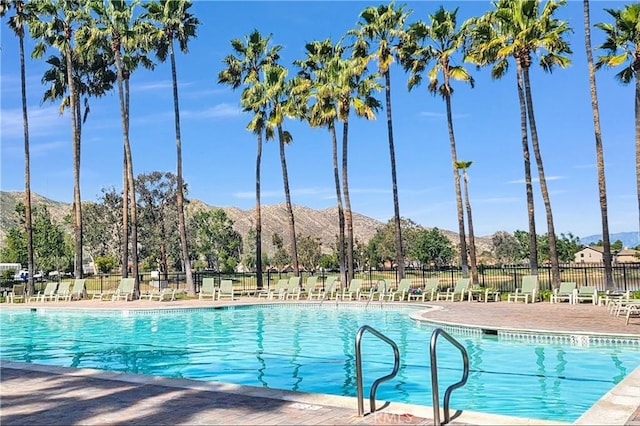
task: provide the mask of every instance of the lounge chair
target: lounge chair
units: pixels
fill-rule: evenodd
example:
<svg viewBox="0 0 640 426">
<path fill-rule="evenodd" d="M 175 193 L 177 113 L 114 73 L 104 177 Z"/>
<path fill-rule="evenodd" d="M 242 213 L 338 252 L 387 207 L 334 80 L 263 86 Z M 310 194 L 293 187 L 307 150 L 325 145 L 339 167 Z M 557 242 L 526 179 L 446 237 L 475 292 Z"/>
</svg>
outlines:
<svg viewBox="0 0 640 426">
<path fill-rule="evenodd" d="M 56 291 L 58 286 L 58 282 L 48 282 L 45 287 L 42 293 L 38 293 L 35 297 L 36 301 L 44 302 L 47 301 L 52 301 L 56 300 L 57 296 L 56 295 Z"/>
<path fill-rule="evenodd" d="M 215 300 L 216 294 L 215 279 L 211 277 L 205 277 L 202 279 L 202 283 L 199 294 L 199 301 L 210 297 L 212 301 Z"/>
<path fill-rule="evenodd" d="M 275 295 L 280 300 L 285 300 L 289 286 L 289 279 L 279 279 L 272 294 L 271 294 L 269 298 L 272 299 Z"/>
<path fill-rule="evenodd" d="M 411 288 L 412 282 L 411 278 L 404 278 L 399 281 L 397 288 L 391 293 L 390 300 L 395 300 L 395 296 L 398 295 L 398 300 L 403 301 L 407 298 Z"/>
<path fill-rule="evenodd" d="M 293 276 L 295 277 L 290 277 L 288 281 L 288 285 L 286 294 L 286 298 L 289 299 L 289 298 L 299 300 L 301 292 L 300 281 L 301 283 L 301 277 L 297 277 Z"/>
<path fill-rule="evenodd" d="M 85 279 L 75 279 L 73 287 L 70 293 L 70 294 L 69 300 L 75 300 L 73 299 L 79 300 L 84 298 L 86 294 L 86 289 L 85 285 L 86 281 Z"/>
<path fill-rule="evenodd" d="M 71 290 L 70 292 L 71 282 L 69 281 L 63 281 L 65 282 L 60 282 L 56 294 L 56 301 L 60 301 L 61 300 L 66 301 L 70 301 L 71 299 Z"/>
<path fill-rule="evenodd" d="M 25 284 L 17 284 L 13 286 L 12 291 L 7 294 L 7 299 L 8 303 L 13 303 L 24 302 L 26 301 Z"/>
<path fill-rule="evenodd" d="M 362 279 L 356 279 L 352 279 L 348 288 L 344 288 L 341 297 L 342 300 L 352 300 L 352 298 L 359 300 L 361 295 Z"/>
<path fill-rule="evenodd" d="M 550 299 L 550 303 L 558 303 L 564 300 L 568 300 L 569 304 L 574 304 L 574 296 L 576 292 L 576 282 L 561 282 L 559 288 L 555 289 Z"/>
<path fill-rule="evenodd" d="M 370 300 L 376 300 L 383 301 L 390 298 L 392 294 L 392 291 L 388 282 L 384 279 L 378 279 L 376 283 L 371 285 L 370 289 L 368 293 L 362 293 L 362 297 L 365 297 Z"/>
<path fill-rule="evenodd" d="M 578 288 L 578 289 L 574 297 L 574 303 L 578 304 L 584 301 L 591 301 L 591 303 L 595 305 L 598 303 L 598 299 L 597 290 L 595 286 L 582 286 Z"/>
<path fill-rule="evenodd" d="M 461 301 L 464 300 L 466 294 L 469 288 L 471 280 L 470 278 L 461 278 L 456 281 L 456 284 L 453 290 L 449 289 L 445 292 L 437 292 L 436 300 L 454 301 L 457 299 Z"/>
<path fill-rule="evenodd" d="M 538 295 L 538 279 L 536 275 L 527 275 L 523 277 L 521 289 L 516 289 L 515 292 L 508 294 L 507 301 L 508 303 L 512 302 L 516 302 L 520 300 L 524 301 L 526 303 L 533 302 L 537 301 Z"/>
<path fill-rule="evenodd" d="M 135 292 L 135 278 L 122 278 L 118 287 L 115 293 L 111 296 L 111 301 L 116 301 L 121 299 L 127 301 L 134 300 Z"/>
<path fill-rule="evenodd" d="M 235 300 L 235 293 L 232 280 L 220 280 L 220 286 L 217 292 L 217 300 L 221 300 L 223 298 L 228 298 L 231 300 Z"/>
<path fill-rule="evenodd" d="M 337 280 L 337 276 L 327 276 L 325 281 L 322 286 L 319 287 L 316 285 L 314 290 L 309 293 L 308 299 L 311 300 L 315 297 L 318 300 L 323 300 L 329 296 L 329 299 L 334 290 Z"/>
<path fill-rule="evenodd" d="M 420 299 L 423 303 L 426 300 L 427 294 L 429 298 L 429 301 L 433 301 L 436 296 L 439 289 L 439 278 L 427 278 L 424 289 L 419 288 L 417 292 L 409 292 L 407 296 L 408 301 L 414 300 L 419 301 Z"/>
<path fill-rule="evenodd" d="M 170 301 L 175 301 L 176 289 L 164 288 L 159 291 L 149 292 L 147 300 L 152 301 L 156 299 L 161 302 L 165 300 Z"/>
<path fill-rule="evenodd" d="M 307 298 L 309 300 L 311 300 L 316 291 L 316 287 L 317 283 L 319 277 L 316 275 L 312 276 L 309 276 L 305 282 L 304 287 L 302 291 L 303 296 Z"/>
</svg>

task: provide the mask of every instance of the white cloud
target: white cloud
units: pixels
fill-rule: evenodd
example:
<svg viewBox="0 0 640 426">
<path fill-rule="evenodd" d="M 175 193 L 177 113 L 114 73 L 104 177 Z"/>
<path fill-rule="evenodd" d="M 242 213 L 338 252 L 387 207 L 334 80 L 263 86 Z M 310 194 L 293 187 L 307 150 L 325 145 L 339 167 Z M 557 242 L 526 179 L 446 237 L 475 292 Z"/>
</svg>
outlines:
<svg viewBox="0 0 640 426">
<path fill-rule="evenodd" d="M 563 176 L 549 176 L 545 177 L 546 182 L 552 181 L 565 179 L 565 177 Z M 507 183 L 512 184 L 524 184 L 526 180 L 522 179 L 517 179 L 519 180 L 512 180 L 507 182 Z M 539 182 L 539 178 L 535 177 L 532 177 L 532 183 Z"/>
<path fill-rule="evenodd" d="M 242 114 L 242 110 L 236 106 L 229 104 L 225 103 L 221 103 L 212 107 L 201 110 L 189 110 L 181 111 L 181 116 L 185 118 L 203 119 L 210 118 L 217 118 L 234 117 L 238 116 Z"/>
<path fill-rule="evenodd" d="M 57 129 L 64 129 L 70 126 L 70 121 L 65 119 L 66 113 L 63 117 L 59 113 L 59 107 L 55 105 L 45 107 L 33 106 L 28 106 L 29 132 L 30 136 L 41 136 L 55 134 Z M 4 109 L 0 110 L 1 122 L 0 126 L 3 138 L 22 138 L 24 133 L 22 109 Z"/>
</svg>

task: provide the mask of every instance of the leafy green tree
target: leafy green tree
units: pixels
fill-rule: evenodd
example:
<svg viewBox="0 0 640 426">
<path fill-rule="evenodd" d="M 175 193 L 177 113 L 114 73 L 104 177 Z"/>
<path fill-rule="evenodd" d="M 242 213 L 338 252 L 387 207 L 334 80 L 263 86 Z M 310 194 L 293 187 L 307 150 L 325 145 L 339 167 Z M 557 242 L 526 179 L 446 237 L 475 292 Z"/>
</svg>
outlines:
<svg viewBox="0 0 640 426">
<path fill-rule="evenodd" d="M 571 233 L 566 234 L 562 233 L 558 239 L 558 252 L 560 261 L 565 262 L 572 262 L 575 258 L 575 254 L 583 248 L 583 246 L 580 242 L 580 237 L 575 236 Z"/>
<path fill-rule="evenodd" d="M 395 222 L 392 218 L 387 224 L 377 231 L 367 244 L 367 256 L 370 262 L 370 266 L 380 266 L 386 263 L 393 263 L 396 258 L 396 251 L 397 251 L 395 238 L 396 234 L 395 229 Z M 403 254 L 403 259 L 406 254 L 414 253 L 412 249 L 415 241 L 416 233 L 420 228 L 416 223 L 411 220 L 406 218 L 402 218 L 401 223 L 402 224 L 403 248 L 408 252 Z"/>
<path fill-rule="evenodd" d="M 310 235 L 306 236 L 302 236 L 298 237 L 298 246 L 300 261 L 301 265 L 309 272 L 313 272 L 318 265 L 321 257 L 321 243 L 319 238 Z"/>
<path fill-rule="evenodd" d="M 358 28 L 347 33 L 358 37 L 353 47 L 354 58 L 366 58 L 377 61 L 378 71 L 384 79 L 388 137 L 391 167 L 395 230 L 395 262 L 398 267 L 398 278 L 404 278 L 404 256 L 400 213 L 398 195 L 396 165 L 393 132 L 391 102 L 391 83 L 390 66 L 398 52 L 404 33 L 405 22 L 411 11 L 405 11 L 405 5 L 396 8 L 395 3 L 375 7 L 367 7 L 359 15 L 360 20 L 357 24 Z"/>
<path fill-rule="evenodd" d="M 243 253 L 241 262 L 245 270 L 250 271 L 256 271 L 257 260 L 256 239 L 255 235 L 256 231 L 254 227 L 250 227 L 248 231 L 244 243 Z"/>
<path fill-rule="evenodd" d="M 623 249 L 623 243 L 622 241 L 618 239 L 611 244 L 611 249 L 614 251 L 619 251 Z"/>
<path fill-rule="evenodd" d="M 168 55 L 170 59 L 173 88 L 174 112 L 176 143 L 177 169 L 176 167 L 177 193 L 176 202 L 180 243 L 182 255 L 182 266 L 186 276 L 187 287 L 189 296 L 195 296 L 196 290 L 191 271 L 186 231 L 186 224 L 184 210 L 184 201 L 182 165 L 182 146 L 180 122 L 180 113 L 178 99 L 178 90 L 176 66 L 174 50 L 174 40 L 178 42 L 182 52 L 188 53 L 188 40 L 196 35 L 196 29 L 200 21 L 188 11 L 193 4 L 188 0 L 162 0 L 158 2 L 152 1 L 142 5 L 147 11 L 144 17 L 158 24 L 158 32 L 153 39 L 157 42 L 156 53 L 160 61 L 164 62 Z"/>
<path fill-rule="evenodd" d="M 513 235 L 505 231 L 499 231 L 491 236 L 492 245 L 494 254 L 499 263 L 504 264 L 511 264 L 523 259 L 522 254 L 522 246 L 520 241 Z"/>
<path fill-rule="evenodd" d="M 429 15 L 430 21 L 429 25 L 419 21 L 410 25 L 401 52 L 401 61 L 406 71 L 410 72 L 408 87 L 410 91 L 423 80 L 421 74 L 426 71 L 429 78 L 428 91 L 434 95 L 439 94 L 445 102 L 452 165 L 458 218 L 460 257 L 463 277 L 468 277 L 469 272 L 468 259 L 468 253 L 464 220 L 464 211 L 454 129 L 451 99 L 454 91 L 451 85 L 451 80 L 457 80 L 468 83 L 473 87 L 474 80 L 464 67 L 453 63 L 453 55 L 462 50 L 467 32 L 466 28 L 457 28 L 457 8 L 452 11 L 447 11 L 441 5 L 436 14 Z M 477 283 L 477 268 L 472 280 Z M 433 60 L 433 67 L 427 70 L 429 65 Z M 443 80 L 438 80 L 441 73 Z M 475 248 L 472 253 L 475 257 Z"/>
<path fill-rule="evenodd" d="M 640 24 L 640 3 L 635 2 L 628 4 L 617 10 L 613 9 L 605 9 L 610 16 L 614 19 L 614 23 L 599 23 L 594 26 L 605 32 L 606 38 L 604 42 L 599 48 L 607 52 L 597 58 L 596 69 L 603 67 L 622 67 L 621 71 L 615 75 L 619 82 L 626 85 L 635 80 L 635 137 L 636 159 L 636 176 L 639 222 L 640 220 Z"/>
<path fill-rule="evenodd" d="M 4 263 L 16 263 L 25 264 L 28 257 L 26 243 L 26 234 L 23 228 L 16 226 L 12 226 L 7 229 L 6 236 L 2 246 L 0 249 L 0 261 Z"/>
<path fill-rule="evenodd" d="M 190 234 L 193 236 L 192 243 L 198 254 L 205 257 L 209 268 L 227 273 L 233 272 L 235 267 L 240 262 L 240 253 L 242 246 L 242 239 L 240 235 L 233 227 L 234 223 L 227 215 L 223 209 L 208 210 L 210 211 L 200 210 L 194 213 L 190 220 L 189 228 L 191 229 Z"/>
<path fill-rule="evenodd" d="M 276 62 L 279 58 L 280 45 L 269 47 L 271 36 L 264 37 L 255 29 L 245 40 L 235 39 L 231 41 L 233 53 L 226 56 L 223 61 L 227 67 L 218 74 L 218 83 L 230 85 L 234 90 L 243 85 L 245 91 L 260 83 L 262 69 L 266 66 Z M 245 112 L 252 112 L 254 116 L 246 128 L 257 135 L 256 170 L 256 206 L 255 210 L 256 264 L 257 289 L 263 289 L 263 264 L 269 264 L 263 261 L 262 246 L 262 228 L 260 195 L 261 173 L 262 138 L 265 127 L 265 115 L 264 108 L 260 107 L 254 108 L 255 102 L 248 102 L 242 105 Z M 249 97 L 243 92 L 242 99 Z"/>
<path fill-rule="evenodd" d="M 108 254 L 107 256 L 99 256 L 94 259 L 96 267 L 101 273 L 108 273 L 119 266 L 119 262 L 117 258 Z"/>
<path fill-rule="evenodd" d="M 432 265 L 439 267 L 449 264 L 455 255 L 455 251 L 451 242 L 437 227 L 430 229 L 423 229 L 418 231 L 416 237 L 415 245 L 412 250 L 412 256 L 424 265 Z"/>
<path fill-rule="evenodd" d="M 112 256 L 120 259 L 122 247 L 120 243 L 119 237 L 122 233 L 121 228 L 123 222 L 121 221 L 123 199 L 122 195 L 116 192 L 114 188 L 103 189 L 97 203 L 86 203 L 83 207 L 83 240 L 86 248 L 96 256 Z"/>
<path fill-rule="evenodd" d="M 31 9 L 26 7 L 26 2 L 21 0 L 0 0 L 0 17 L 5 16 L 9 9 L 13 8 L 16 12 L 8 19 L 8 25 L 18 38 L 19 44 L 20 71 L 21 79 L 21 99 L 23 120 L 24 140 L 25 166 L 25 192 L 24 196 L 25 216 L 25 227 L 27 242 L 27 269 L 29 274 L 28 285 L 28 290 L 29 294 L 35 294 L 35 288 L 33 279 L 35 270 L 33 251 L 33 234 L 31 192 L 30 181 L 30 153 L 29 130 L 27 107 L 26 82 L 26 70 L 24 56 L 24 47 L 25 27 L 32 18 Z"/>
<path fill-rule="evenodd" d="M 281 269 L 286 265 L 290 264 L 291 258 L 284 245 L 283 238 L 277 233 L 272 234 L 272 243 L 275 249 L 275 251 L 272 257 L 272 263 Z"/>
</svg>

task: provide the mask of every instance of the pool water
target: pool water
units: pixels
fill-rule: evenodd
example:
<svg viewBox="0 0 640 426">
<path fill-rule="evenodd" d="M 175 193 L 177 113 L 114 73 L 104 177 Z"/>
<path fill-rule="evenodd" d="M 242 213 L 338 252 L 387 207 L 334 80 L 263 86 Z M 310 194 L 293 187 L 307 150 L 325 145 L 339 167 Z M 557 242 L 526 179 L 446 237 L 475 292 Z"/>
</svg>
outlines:
<svg viewBox="0 0 640 426">
<path fill-rule="evenodd" d="M 378 386 L 377 399 L 431 406 L 432 402 L 429 350 L 432 328 L 409 319 L 411 308 L 373 307 L 367 309 L 327 304 L 323 306 L 264 306 L 168 311 L 146 311 L 4 310 L 0 312 L 0 359 L 40 364 L 96 369 L 231 383 L 306 392 L 355 396 L 355 336 L 360 326 L 369 325 L 395 341 L 401 353 L 401 370 L 395 378 Z M 573 422 L 609 390 L 640 365 L 640 345 L 604 345 L 589 347 L 534 343 L 488 336 L 450 333 L 469 351 L 470 372 L 467 384 L 451 394 L 451 408 L 538 419 Z M 373 380 L 392 372 L 393 352 L 390 346 L 365 332 L 362 339 L 363 371 L 366 398 Z M 444 339 L 439 339 L 437 351 L 441 399 L 447 386 L 458 381 L 462 375 L 461 353 Z"/>
</svg>

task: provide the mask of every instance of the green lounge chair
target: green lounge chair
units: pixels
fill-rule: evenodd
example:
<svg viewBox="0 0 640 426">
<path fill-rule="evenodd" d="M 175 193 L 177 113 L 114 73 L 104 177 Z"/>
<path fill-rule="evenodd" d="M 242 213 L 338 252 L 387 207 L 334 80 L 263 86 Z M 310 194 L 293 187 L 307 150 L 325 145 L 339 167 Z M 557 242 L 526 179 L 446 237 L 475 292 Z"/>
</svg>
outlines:
<svg viewBox="0 0 640 426">
<path fill-rule="evenodd" d="M 122 278 L 116 292 L 112 295 L 111 300 L 114 301 L 121 300 L 130 301 L 134 300 L 135 294 L 135 278 Z"/>
<path fill-rule="evenodd" d="M 301 277 L 294 277 L 289 278 L 287 287 L 286 298 L 289 299 L 289 298 L 299 300 L 301 292 L 300 281 L 301 283 Z"/>
<path fill-rule="evenodd" d="M 45 287 L 42 293 L 35 296 L 36 301 L 44 302 L 47 301 L 53 301 L 57 299 L 56 291 L 58 286 L 58 282 L 48 282 Z"/>
<path fill-rule="evenodd" d="M 403 301 L 406 297 L 407 299 L 412 285 L 412 280 L 409 278 L 404 278 L 399 281 L 397 288 L 393 292 L 390 300 L 395 300 L 395 296 L 398 295 L 398 300 Z"/>
<path fill-rule="evenodd" d="M 533 302 L 537 301 L 538 295 L 538 277 L 534 275 L 528 275 L 523 277 L 521 289 L 516 289 L 516 291 L 508 294 L 507 301 L 508 303 L 512 302 L 516 302 L 520 300 L 524 301 L 526 303 Z"/>
<path fill-rule="evenodd" d="M 24 284 L 17 284 L 13 286 L 12 291 L 7 294 L 7 299 L 8 303 L 22 303 L 26 301 L 26 297 L 25 286 Z"/>
<path fill-rule="evenodd" d="M 550 299 L 550 303 L 558 303 L 564 300 L 568 300 L 569 304 L 574 304 L 574 296 L 577 291 L 575 282 L 561 282 L 559 288 L 555 289 Z"/>
<path fill-rule="evenodd" d="M 219 288 L 217 294 L 217 300 L 221 300 L 223 298 L 228 298 L 231 300 L 235 300 L 235 291 L 233 285 L 233 280 L 221 280 Z"/>
<path fill-rule="evenodd" d="M 460 300 L 460 301 L 464 300 L 466 294 L 469 288 L 471 280 L 470 278 L 461 278 L 456 281 L 456 284 L 453 290 L 449 289 L 445 292 L 438 292 L 435 300 L 441 300 L 441 298 L 446 301 L 456 301 L 456 299 Z"/>
<path fill-rule="evenodd" d="M 331 298 L 331 296 L 335 288 L 335 285 L 338 280 L 336 276 L 327 276 L 325 281 L 321 287 L 315 286 L 315 288 L 309 295 L 309 300 L 311 300 L 315 297 L 318 300 L 323 300 L 327 298 Z"/>
<path fill-rule="evenodd" d="M 199 294 L 199 300 L 206 299 L 210 297 L 212 301 L 215 300 L 216 295 L 215 280 L 213 277 L 205 277 L 202 279 L 202 283 Z"/>
<path fill-rule="evenodd" d="M 419 288 L 420 292 L 411 292 L 407 294 L 408 301 L 414 300 L 419 301 L 420 299 L 423 303 L 428 295 L 429 301 L 433 301 L 439 289 L 439 278 L 428 278 L 423 289 Z"/>
<path fill-rule="evenodd" d="M 342 300 L 353 300 L 351 299 L 359 300 L 361 295 L 362 279 L 356 279 L 352 279 L 348 288 L 344 288 L 341 297 Z"/>
<path fill-rule="evenodd" d="M 69 301 L 70 300 L 79 300 L 85 298 L 86 294 L 86 285 L 85 287 L 86 280 L 84 279 L 76 279 L 75 278 L 73 287 L 70 293 Z"/>
<path fill-rule="evenodd" d="M 70 301 L 71 299 L 71 292 L 70 288 L 71 286 L 71 282 L 69 281 L 64 281 L 59 284 L 56 294 L 56 301 L 60 301 L 61 300 L 66 301 Z"/>
<path fill-rule="evenodd" d="M 157 300 L 161 302 L 165 300 L 170 301 L 175 301 L 176 289 L 164 288 L 159 291 L 153 291 L 148 294 L 148 300 L 150 301 Z"/>
<path fill-rule="evenodd" d="M 316 287 L 318 280 L 319 276 L 313 275 L 315 276 L 309 276 L 305 282 L 305 283 L 304 287 L 302 291 L 307 300 L 311 300 L 313 295 L 316 293 Z"/>
<path fill-rule="evenodd" d="M 579 287 L 575 296 L 574 297 L 574 303 L 578 304 L 584 301 L 591 301 L 591 303 L 595 305 L 598 303 L 598 299 L 597 290 L 595 286 L 582 286 Z"/>
</svg>

